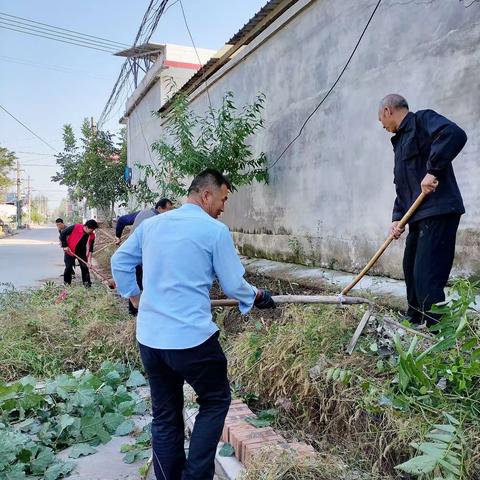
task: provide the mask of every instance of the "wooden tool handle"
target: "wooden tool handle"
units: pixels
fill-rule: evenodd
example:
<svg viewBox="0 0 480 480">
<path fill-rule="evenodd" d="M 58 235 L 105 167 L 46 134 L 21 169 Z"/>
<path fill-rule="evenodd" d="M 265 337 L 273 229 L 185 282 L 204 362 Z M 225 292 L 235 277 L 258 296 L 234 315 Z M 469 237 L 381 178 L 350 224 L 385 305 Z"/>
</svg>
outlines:
<svg viewBox="0 0 480 480">
<path fill-rule="evenodd" d="M 340 296 L 324 296 L 314 295 L 310 296 L 306 295 L 278 295 L 272 297 L 276 305 L 277 304 L 284 304 L 288 303 L 295 304 L 359 304 L 370 303 L 370 301 L 366 299 L 358 297 L 347 297 L 343 298 Z M 211 300 L 211 307 L 219 307 L 238 306 L 239 304 L 238 300 L 230 299 L 222 299 L 218 300 Z"/>
<path fill-rule="evenodd" d="M 341 294 L 346 295 L 363 277 L 372 267 L 394 239 L 395 238 L 391 233 L 370 260 L 367 264 L 362 270 L 349 285 L 342 290 Z M 410 218 L 420 205 L 423 201 L 426 196 L 426 194 L 422 192 L 420 194 L 412 205 L 399 222 L 398 227 L 403 228 L 407 223 Z"/>
<path fill-rule="evenodd" d="M 93 271 L 101 278 L 105 281 L 107 282 L 111 281 L 108 278 L 101 273 L 94 267 L 92 265 L 88 265 L 88 263 L 83 259 L 77 255 L 73 252 L 71 252 L 74 257 L 76 258 Z"/>
</svg>

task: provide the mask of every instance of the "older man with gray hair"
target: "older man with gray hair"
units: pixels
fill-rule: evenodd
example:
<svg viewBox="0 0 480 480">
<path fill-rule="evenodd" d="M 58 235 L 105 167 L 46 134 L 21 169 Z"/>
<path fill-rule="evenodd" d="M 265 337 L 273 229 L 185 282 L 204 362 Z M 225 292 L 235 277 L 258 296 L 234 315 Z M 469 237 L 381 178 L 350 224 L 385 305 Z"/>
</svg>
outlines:
<svg viewBox="0 0 480 480">
<path fill-rule="evenodd" d="M 426 198 L 409 220 L 409 233 L 406 240 L 403 264 L 408 304 L 407 317 L 414 323 L 422 323 L 425 319 L 428 326 L 437 322 L 438 316 L 429 312 L 433 304 L 444 301 L 445 297 L 444 291 L 454 259 L 456 235 L 461 215 L 466 212 L 453 170 L 452 162 L 466 144 L 467 137 L 464 131 L 453 122 L 432 110 L 420 110 L 415 113 L 411 112 L 405 98 L 397 94 L 389 94 L 380 101 L 378 117 L 385 130 L 395 135 L 391 139 L 394 152 L 394 181 L 396 189 L 396 197 L 393 208 L 391 232 L 397 240 L 402 234 L 405 228 L 398 228 L 399 221 L 421 192 L 427 194 Z"/>
</svg>

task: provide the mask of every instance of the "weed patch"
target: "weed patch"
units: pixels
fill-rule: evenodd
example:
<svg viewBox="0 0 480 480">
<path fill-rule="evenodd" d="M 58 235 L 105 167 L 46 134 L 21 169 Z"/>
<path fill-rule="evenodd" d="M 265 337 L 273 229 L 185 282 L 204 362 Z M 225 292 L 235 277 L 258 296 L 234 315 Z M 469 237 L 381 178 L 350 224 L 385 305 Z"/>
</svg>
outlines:
<svg viewBox="0 0 480 480">
<path fill-rule="evenodd" d="M 44 377 L 67 371 L 72 371 L 83 368 L 97 369 L 104 360 L 120 361 L 135 366 L 139 365 L 138 353 L 134 334 L 135 326 L 134 319 L 128 315 L 126 307 L 103 286 L 95 285 L 90 289 L 79 287 L 69 287 L 67 297 L 60 301 L 62 288 L 50 283 L 37 290 L 23 291 L 10 290 L 0 294 L 0 348 L 2 355 L 0 362 L 0 380 L 9 381 L 31 374 L 38 377 Z"/>
</svg>

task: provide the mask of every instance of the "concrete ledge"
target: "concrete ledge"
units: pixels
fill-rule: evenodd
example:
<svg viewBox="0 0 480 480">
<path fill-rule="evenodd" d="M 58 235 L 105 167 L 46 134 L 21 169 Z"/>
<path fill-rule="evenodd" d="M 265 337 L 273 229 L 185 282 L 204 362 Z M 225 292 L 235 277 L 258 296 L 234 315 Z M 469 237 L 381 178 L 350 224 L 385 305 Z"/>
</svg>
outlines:
<svg viewBox="0 0 480 480">
<path fill-rule="evenodd" d="M 246 257 L 241 258 L 247 272 L 253 274 L 260 274 L 269 278 L 285 280 L 309 287 L 333 289 L 340 291 L 354 279 L 356 275 L 346 272 L 331 270 L 269 260 Z M 398 301 L 405 302 L 406 296 L 406 290 L 404 281 L 383 277 L 366 275 L 352 291 L 358 295 L 360 291 L 366 291 L 375 295 L 388 296 Z"/>
</svg>

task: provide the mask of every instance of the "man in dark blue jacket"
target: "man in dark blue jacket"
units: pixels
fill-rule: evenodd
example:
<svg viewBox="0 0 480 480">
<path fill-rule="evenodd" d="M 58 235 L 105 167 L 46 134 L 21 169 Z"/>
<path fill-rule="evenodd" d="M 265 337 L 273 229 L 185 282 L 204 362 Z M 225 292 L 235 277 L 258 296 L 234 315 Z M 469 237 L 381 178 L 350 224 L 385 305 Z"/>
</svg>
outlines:
<svg viewBox="0 0 480 480">
<path fill-rule="evenodd" d="M 422 110 L 415 113 L 409 111 L 408 103 L 401 95 L 389 94 L 381 101 L 379 111 L 379 120 L 387 131 L 395 135 L 391 138 L 394 152 L 394 181 L 396 189 L 396 197 L 393 209 L 391 232 L 397 240 L 405 230 L 398 227 L 399 221 L 422 191 L 428 195 L 409 221 L 409 233 L 407 237 L 403 263 L 403 267 L 407 291 L 408 308 L 407 317 L 414 323 L 422 323 L 426 320 L 428 325 L 434 324 L 439 317 L 429 312 L 432 305 L 445 300 L 444 288 L 448 280 L 454 258 L 456 234 L 461 216 L 465 211 L 462 198 L 453 171 L 452 162 L 466 144 L 467 137 L 464 131 L 454 123 L 432 110 Z"/>
<path fill-rule="evenodd" d="M 126 226 L 130 226 L 134 224 L 135 219 L 140 212 L 141 211 L 137 211 L 132 213 L 121 216 L 118 218 L 116 226 L 115 239 L 115 244 L 118 245 L 121 243 L 121 238 L 123 231 Z"/>
</svg>

